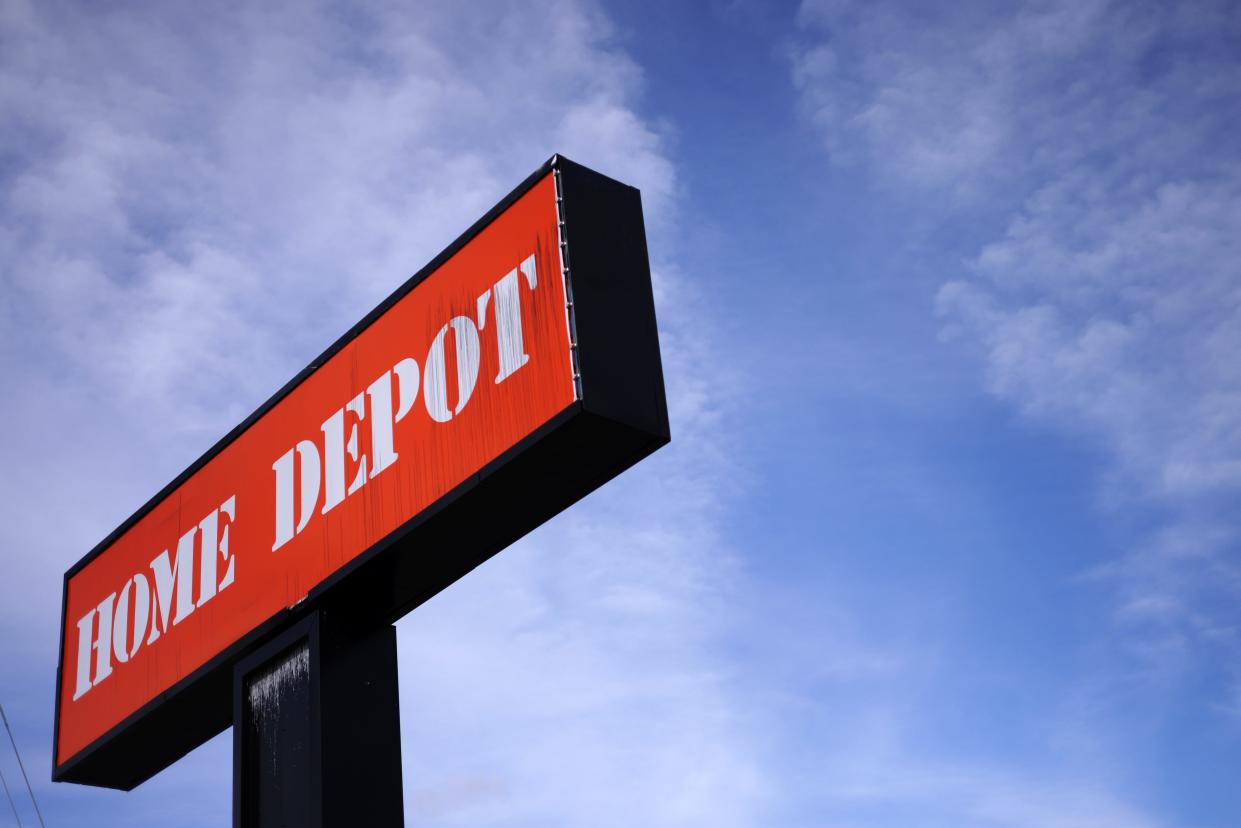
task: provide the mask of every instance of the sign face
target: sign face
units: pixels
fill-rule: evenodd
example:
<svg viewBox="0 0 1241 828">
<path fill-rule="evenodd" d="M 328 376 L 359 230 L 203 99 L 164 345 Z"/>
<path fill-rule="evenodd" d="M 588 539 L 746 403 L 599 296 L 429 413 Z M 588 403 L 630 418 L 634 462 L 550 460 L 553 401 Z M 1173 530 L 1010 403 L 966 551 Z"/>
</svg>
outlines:
<svg viewBox="0 0 1241 828">
<path fill-rule="evenodd" d="M 219 709 L 232 703 L 202 689 L 250 648 L 310 605 L 335 600 L 370 606 L 383 621 L 400 615 L 500 548 L 668 440 L 661 379 L 653 393 L 655 429 L 620 456 L 603 449 L 593 461 L 589 445 L 609 438 L 599 416 L 634 431 L 631 412 L 592 410 L 584 401 L 594 381 L 580 366 L 576 289 L 592 279 L 568 268 L 573 233 L 582 233 L 584 258 L 599 260 L 596 290 L 585 289 L 599 320 L 609 308 L 623 316 L 635 290 L 644 309 L 651 302 L 645 250 L 621 250 L 609 218 L 634 228 L 625 195 L 641 215 L 634 190 L 555 157 L 484 219 L 66 574 L 58 687 L 54 778 L 130 788 L 202 740 L 199 726 L 191 737 L 161 733 L 194 715 L 220 723 Z M 638 362 L 653 352 L 654 310 L 597 325 L 600 402 L 635 388 L 608 388 L 608 375 L 623 372 L 625 326 L 632 326 Z M 530 491 L 540 476 L 564 477 L 572 465 L 585 472 L 579 482 Z M 574 224 L 572 188 L 582 191 L 581 220 Z M 489 534 L 467 527 L 466 520 L 496 526 Z M 627 258 L 634 274 L 613 273 Z"/>
</svg>

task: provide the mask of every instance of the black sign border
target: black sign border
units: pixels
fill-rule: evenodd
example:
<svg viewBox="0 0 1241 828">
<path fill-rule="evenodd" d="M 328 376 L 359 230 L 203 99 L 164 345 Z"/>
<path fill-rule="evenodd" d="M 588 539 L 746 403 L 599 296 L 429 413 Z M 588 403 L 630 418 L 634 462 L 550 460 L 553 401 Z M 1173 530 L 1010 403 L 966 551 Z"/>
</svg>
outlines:
<svg viewBox="0 0 1241 828">
<path fill-rule="evenodd" d="M 130 790 L 232 724 L 232 665 L 316 608 L 333 608 L 363 622 L 392 623 L 513 542 L 671 440 L 640 196 L 637 190 L 555 154 L 484 215 L 104 539 L 65 573 L 56 682 L 52 780 Z M 562 238 L 565 245 L 581 390 L 578 400 L 313 588 L 305 600 L 267 620 L 60 764 L 58 755 L 68 584 L 72 577 L 322 365 L 431 274 L 548 174 L 557 176 Z M 418 554 L 401 554 L 416 545 Z"/>
</svg>

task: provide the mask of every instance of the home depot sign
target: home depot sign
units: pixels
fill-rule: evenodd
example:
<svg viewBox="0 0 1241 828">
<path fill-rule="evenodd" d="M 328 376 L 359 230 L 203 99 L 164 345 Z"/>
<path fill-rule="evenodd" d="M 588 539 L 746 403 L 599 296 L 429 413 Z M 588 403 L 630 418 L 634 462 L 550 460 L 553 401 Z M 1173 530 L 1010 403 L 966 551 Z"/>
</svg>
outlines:
<svg viewBox="0 0 1241 828">
<path fill-rule="evenodd" d="M 311 607 L 331 603 L 386 621 L 404 613 L 519 536 L 667 441 L 668 432 L 638 192 L 566 160 L 554 158 L 66 574 L 53 778 L 130 788 L 228 724 L 229 696 L 219 688 L 230 665 Z"/>
</svg>

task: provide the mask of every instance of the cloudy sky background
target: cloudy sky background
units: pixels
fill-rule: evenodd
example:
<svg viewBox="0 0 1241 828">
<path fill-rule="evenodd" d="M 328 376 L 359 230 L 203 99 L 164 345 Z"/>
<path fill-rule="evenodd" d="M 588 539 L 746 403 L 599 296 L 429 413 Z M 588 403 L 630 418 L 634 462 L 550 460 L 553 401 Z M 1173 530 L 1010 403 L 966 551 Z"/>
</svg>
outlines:
<svg viewBox="0 0 1241 828">
<path fill-rule="evenodd" d="M 85 4 L 0 0 L 0 279 L 1 463 L 0 691 L 49 825 L 228 825 L 232 747 L 227 732 L 129 794 L 48 782 L 61 573 L 554 151 L 643 190 L 675 442 L 399 622 L 406 823 L 421 826 L 874 826 L 1223 827 L 1241 823 L 1235 771 L 1241 761 L 1241 163 L 1241 16 L 1229 2 L 795 3 L 448 3 Z M 0 772 L 20 786 L 14 758 L 0 748 Z"/>
</svg>

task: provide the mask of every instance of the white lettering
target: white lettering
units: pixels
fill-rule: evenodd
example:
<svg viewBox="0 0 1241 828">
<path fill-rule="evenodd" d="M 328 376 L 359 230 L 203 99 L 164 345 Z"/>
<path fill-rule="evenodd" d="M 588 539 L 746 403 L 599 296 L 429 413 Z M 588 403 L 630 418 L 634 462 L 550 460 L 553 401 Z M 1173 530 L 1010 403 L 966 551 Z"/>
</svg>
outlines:
<svg viewBox="0 0 1241 828">
<path fill-rule="evenodd" d="M 437 422 L 447 422 L 456 414 L 460 414 L 471 396 L 477 379 L 480 362 L 480 344 L 478 328 L 472 319 L 462 316 L 455 316 L 438 332 L 429 349 L 426 361 L 426 373 L 424 385 L 424 402 L 429 415 Z M 445 357 L 444 340 L 450 327 L 454 333 L 458 399 L 454 409 L 449 411 Z"/>
<path fill-rule="evenodd" d="M 320 485 L 320 455 L 315 444 L 307 440 L 302 440 L 292 449 L 276 461 L 272 467 L 276 474 L 276 535 L 272 551 L 276 551 L 304 529 L 312 514 L 318 498 Z M 293 486 L 294 482 L 295 452 L 297 457 L 300 474 L 300 518 L 295 527 Z"/>
<path fill-rule="evenodd" d="M 325 514 L 344 500 L 346 496 L 353 493 L 363 485 L 366 479 L 367 457 L 360 452 L 358 441 L 358 426 L 365 418 L 365 394 L 358 394 L 345 407 L 334 412 L 321 426 L 324 436 L 323 468 L 324 472 L 324 504 L 320 513 Z M 357 471 L 346 491 L 345 485 L 346 469 L 345 454 L 357 464 Z M 345 437 L 345 419 L 347 413 L 354 415 L 350 424 L 347 443 Z"/>
<path fill-rule="evenodd" d="M 116 660 L 120 663 L 124 663 L 137 654 L 147 633 L 147 626 L 150 618 L 151 600 L 149 582 L 143 573 L 137 573 L 127 582 L 120 592 L 116 605 L 112 633 L 112 647 Z M 130 621 L 131 607 L 133 616 L 132 644 L 130 640 Z"/>
<path fill-rule="evenodd" d="M 175 614 L 171 619 L 171 625 L 177 625 L 194 610 L 192 591 L 193 585 L 195 537 L 198 533 L 198 526 L 194 526 L 178 540 L 175 557 L 170 564 L 168 549 L 163 550 L 150 564 L 155 585 L 155 597 L 151 631 L 147 643 L 151 644 L 170 629 L 169 617 L 174 593 L 176 598 Z"/>
<path fill-rule="evenodd" d="M 274 552 L 304 529 L 313 513 L 325 515 L 399 460 L 396 426 L 407 417 L 420 396 L 431 421 L 444 424 L 463 412 L 476 390 L 481 364 L 481 331 L 495 331 L 497 360 L 496 385 L 503 382 L 530 361 L 524 342 L 521 282 L 532 292 L 538 287 L 537 258 L 531 254 L 475 299 L 476 320 L 464 315 L 453 316 L 433 337 L 422 364 L 406 356 L 321 423 L 322 442 L 303 440 L 273 463 L 276 481 Z M 451 331 L 456 383 L 454 399 L 450 400 L 448 337 Z M 201 561 L 204 573 L 212 572 L 216 561 Z M 494 306 L 495 323 L 488 328 L 487 312 Z M 294 489 L 300 476 L 300 498 L 295 505 Z M 322 504 L 318 500 L 321 481 L 323 490 Z M 205 542 L 210 526 L 203 524 Z M 369 435 L 369 446 L 362 445 Z"/>
<path fill-rule="evenodd" d="M 227 516 L 227 522 L 222 521 L 218 551 L 220 555 L 227 563 L 225 573 L 218 583 L 217 591 L 221 591 L 234 582 L 234 569 L 235 557 L 230 553 L 229 542 L 229 531 L 231 524 L 235 519 L 235 496 L 231 496 L 220 505 L 219 512 Z"/>
<path fill-rule="evenodd" d="M 392 373 L 387 372 L 368 387 L 367 392 L 371 408 L 371 435 L 372 479 L 399 459 L 393 444 Z"/>
<path fill-rule="evenodd" d="M 494 289 L 496 297 L 495 308 L 499 370 L 494 383 L 499 384 L 527 363 L 530 357 L 525 353 L 517 272 L 516 268 L 495 284 Z M 535 257 L 531 255 L 518 266 L 532 291 L 537 285 L 537 270 Z"/>
<path fill-rule="evenodd" d="M 114 592 L 78 621 L 78 656 L 74 701 L 112 674 L 112 658 L 119 664 L 125 664 L 135 657 L 143 646 L 151 644 L 233 582 L 235 560 L 229 548 L 229 531 L 235 516 L 236 498 L 231 496 L 178 539 L 174 558 L 166 548 L 149 563 L 150 577 L 141 571 L 128 578 L 118 593 Z M 199 598 L 196 605 L 193 599 L 196 550 L 203 556 L 198 560 Z M 223 577 L 217 580 L 219 559 L 226 561 Z M 91 656 L 94 652 L 94 678 L 91 677 Z M 314 486 L 317 494 L 317 456 Z"/>
<path fill-rule="evenodd" d="M 78 699 L 91 688 L 90 665 L 92 647 L 91 643 L 97 609 L 93 609 L 78 621 L 78 652 L 76 682 L 74 700 Z"/>
<path fill-rule="evenodd" d="M 224 525 L 221 533 L 220 522 L 220 512 L 226 513 L 230 521 L 234 518 L 235 497 L 229 497 L 224 503 L 201 521 L 199 525 L 202 535 L 199 586 L 199 596 L 196 606 L 201 607 L 211 599 L 215 594 L 233 581 L 233 562 L 228 553 L 228 524 Z M 220 556 L 228 561 L 227 568 L 223 580 L 217 580 L 217 566 Z"/>
<path fill-rule="evenodd" d="M 75 701 L 94 686 L 111 674 L 111 659 L 113 604 L 116 598 L 116 593 L 112 593 L 97 606 L 79 620 L 77 625 L 79 632 L 78 667 L 74 699 Z M 92 650 L 95 655 L 95 677 L 93 683 L 90 674 L 90 664 Z M 97 627 L 94 622 L 97 615 L 99 620 Z"/>
<path fill-rule="evenodd" d="M 393 370 L 397 378 L 398 392 L 398 408 L 393 421 L 399 423 L 406 415 L 412 407 L 418 396 L 420 375 L 418 363 L 413 358 L 404 358 L 395 365 Z"/>
</svg>

